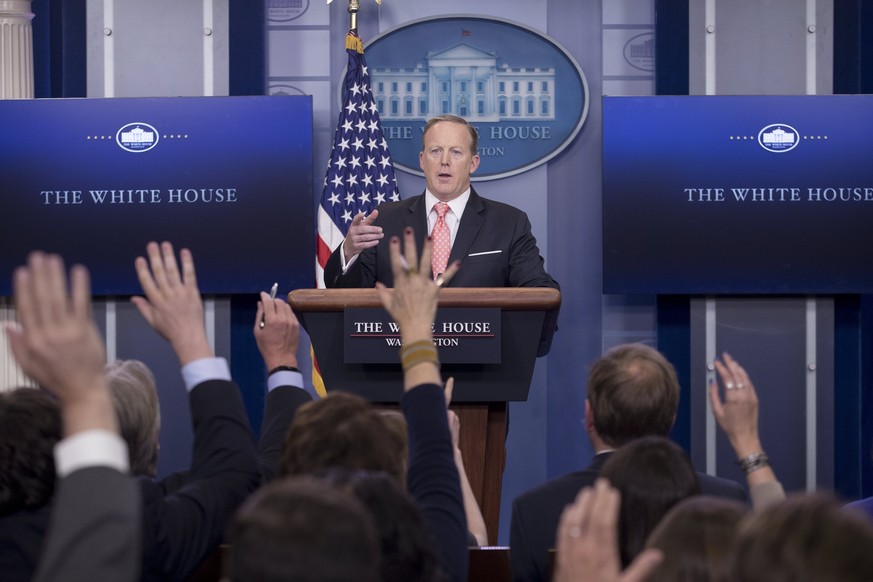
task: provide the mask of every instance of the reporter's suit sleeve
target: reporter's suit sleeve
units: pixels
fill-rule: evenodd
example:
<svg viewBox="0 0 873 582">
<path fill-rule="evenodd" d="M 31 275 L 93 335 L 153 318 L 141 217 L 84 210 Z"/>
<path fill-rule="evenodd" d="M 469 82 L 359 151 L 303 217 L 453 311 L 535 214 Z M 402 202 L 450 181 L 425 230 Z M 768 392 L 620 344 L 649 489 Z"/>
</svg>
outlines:
<svg viewBox="0 0 873 582">
<path fill-rule="evenodd" d="M 277 470 L 285 435 L 291 423 L 298 408 L 312 399 L 311 395 L 301 387 L 289 386 L 279 386 L 267 393 L 264 416 L 262 423 L 260 439 L 258 445 L 258 452 L 262 483 L 267 483 L 275 477 Z"/>
<path fill-rule="evenodd" d="M 75 471 L 58 482 L 47 541 L 34 581 L 38 582 L 107 580 L 125 582 L 139 579 L 141 551 L 141 503 L 137 483 L 132 477 L 109 467 L 90 467 Z"/>
<path fill-rule="evenodd" d="M 407 473 L 407 485 L 409 493 L 415 498 L 444 570 L 450 580 L 466 580 L 468 573 L 468 551 L 467 540 L 468 530 L 464 511 L 460 480 L 454 460 L 454 453 L 449 430 L 443 390 L 440 386 L 424 384 L 416 387 L 404 394 L 401 405 L 407 421 L 409 437 L 409 463 Z"/>
<path fill-rule="evenodd" d="M 192 464 L 183 484 L 166 495 L 159 482 L 141 479 L 144 507 L 144 579 L 170 578 L 179 580 L 190 574 L 221 541 L 226 527 L 240 504 L 261 482 L 255 443 L 238 388 L 232 381 L 210 380 L 194 386 L 189 395 L 194 433 Z"/>
</svg>

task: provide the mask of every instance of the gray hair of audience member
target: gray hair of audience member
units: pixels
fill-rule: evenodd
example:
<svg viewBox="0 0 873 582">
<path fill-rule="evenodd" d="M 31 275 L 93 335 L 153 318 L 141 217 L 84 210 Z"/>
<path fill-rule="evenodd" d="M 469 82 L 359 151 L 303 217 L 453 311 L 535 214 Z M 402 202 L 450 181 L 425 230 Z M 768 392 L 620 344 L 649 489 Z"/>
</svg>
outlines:
<svg viewBox="0 0 873 582">
<path fill-rule="evenodd" d="M 159 450 L 160 414 L 159 401 L 153 374 L 145 364 L 138 360 L 116 360 L 106 366 L 106 375 L 122 438 L 127 442 L 129 454 L 131 474 L 155 477 Z"/>
<path fill-rule="evenodd" d="M 375 582 L 380 580 L 381 556 L 376 527 L 372 516 L 362 504 L 349 493 L 308 476 L 286 478 L 271 482 L 257 491 L 244 503 L 231 526 L 231 548 L 226 570 L 233 582 Z"/>
<path fill-rule="evenodd" d="M 699 479 L 686 453 L 676 444 L 663 437 L 645 437 L 626 444 L 611 455 L 602 468 L 600 475 L 608 479 L 621 495 L 621 504 L 619 518 L 619 548 L 623 567 L 627 567 L 643 549 L 649 535 L 671 508 L 684 499 L 700 493 Z"/>
<path fill-rule="evenodd" d="M 850 509 L 843 509 L 830 494 L 793 495 L 785 501 L 751 513 L 745 517 L 739 526 L 732 563 L 732 582 L 868 582 L 873 579 L 873 528 L 867 517 Z"/>
<path fill-rule="evenodd" d="M 657 350 L 639 343 L 621 345 L 611 349 L 593 363 L 589 373 L 587 398 L 593 415 L 594 426 L 600 438 L 610 447 L 619 447 L 632 440 L 646 436 L 667 436 L 673 425 L 678 408 L 680 388 L 674 367 Z"/>
<path fill-rule="evenodd" d="M 748 513 L 748 507 L 738 501 L 703 495 L 697 495 L 681 501 L 672 508 L 650 534 L 645 547 L 660 549 L 664 557 L 661 563 L 647 578 L 647 582 L 728 582 L 732 554 L 738 526 L 741 520 Z"/>
<path fill-rule="evenodd" d="M 61 437 L 61 417 L 60 406 L 53 396 L 39 389 L 23 387 L 0 393 L 0 516 L 23 510 L 31 510 L 41 507 L 49 502 L 53 494 L 56 480 L 53 449 Z"/>
<path fill-rule="evenodd" d="M 407 447 L 406 441 L 387 418 L 362 397 L 347 392 L 335 391 L 328 394 L 325 398 L 308 402 L 298 409 L 285 436 L 278 469 L 279 476 L 308 474 L 337 467 L 353 470 L 384 471 L 401 483 L 405 483 L 406 461 L 401 452 Z"/>
<path fill-rule="evenodd" d="M 442 122 L 455 123 L 466 127 L 471 137 L 471 153 L 475 156 L 478 152 L 478 131 L 467 120 L 461 117 L 449 114 L 445 114 L 431 118 L 426 123 L 422 133 L 422 151 L 424 151 L 425 143 L 425 137 L 429 130 L 436 124 Z"/>
</svg>

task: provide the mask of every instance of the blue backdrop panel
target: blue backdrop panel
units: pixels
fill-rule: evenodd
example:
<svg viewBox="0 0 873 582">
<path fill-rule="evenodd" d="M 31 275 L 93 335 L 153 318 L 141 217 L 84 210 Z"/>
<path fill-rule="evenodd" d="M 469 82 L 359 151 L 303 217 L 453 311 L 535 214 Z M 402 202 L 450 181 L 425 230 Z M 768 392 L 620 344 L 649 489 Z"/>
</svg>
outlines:
<svg viewBox="0 0 873 582">
<path fill-rule="evenodd" d="M 311 170 L 312 148 L 312 105 L 310 96 L 155 98 L 147 99 L 75 99 L 0 101 L 0 115 L 6 128 L 0 138 L 0 165 L 3 169 L 0 201 L 0 294 L 9 295 L 11 267 L 22 263 L 31 249 L 61 252 L 69 262 L 82 262 L 91 268 L 95 294 L 120 295 L 140 292 L 131 263 L 150 240 L 168 240 L 195 253 L 201 292 L 219 294 L 260 291 L 280 278 L 288 288 L 313 287 L 314 219 Z"/>
<path fill-rule="evenodd" d="M 613 293 L 870 293 L 873 289 L 873 169 L 866 156 L 873 146 L 873 98 L 868 96 L 663 97 L 603 98 L 603 228 L 604 292 Z"/>
</svg>

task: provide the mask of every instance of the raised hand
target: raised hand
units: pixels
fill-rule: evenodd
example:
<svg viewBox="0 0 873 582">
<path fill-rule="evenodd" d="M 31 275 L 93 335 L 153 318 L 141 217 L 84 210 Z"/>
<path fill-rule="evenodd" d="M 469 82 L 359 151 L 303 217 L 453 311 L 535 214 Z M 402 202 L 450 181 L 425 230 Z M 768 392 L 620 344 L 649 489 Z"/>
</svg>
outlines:
<svg viewBox="0 0 873 582">
<path fill-rule="evenodd" d="M 759 403 L 755 388 L 745 369 L 726 352 L 721 361 L 717 359 L 714 363 L 724 389 L 724 400 L 720 399 L 718 383 L 714 382 L 710 383 L 709 392 L 710 400 L 714 416 L 740 458 L 761 450 L 761 444 L 758 432 L 758 421 Z"/>
<path fill-rule="evenodd" d="M 117 425 L 104 373 L 105 353 L 103 342 L 91 317 L 90 277 L 87 269 L 80 265 L 74 266 L 71 271 L 69 292 L 64 263 L 60 256 L 34 252 L 29 257 L 27 266 L 16 268 L 13 279 L 15 299 L 20 325 L 7 326 L 7 336 L 13 353 L 23 371 L 45 388 L 56 394 L 63 404 L 64 428 L 67 435 L 93 428 L 117 431 Z"/>
<path fill-rule="evenodd" d="M 215 355 L 206 338 L 203 304 L 197 284 L 192 252 L 183 248 L 180 253 L 182 267 L 181 274 L 170 242 L 157 243 L 151 242 L 146 246 L 148 258 L 136 257 L 135 266 L 145 297 L 135 296 L 131 300 L 148 323 L 162 336 L 169 341 L 183 366 L 191 361 Z"/>
<path fill-rule="evenodd" d="M 298 363 L 297 354 L 300 338 L 300 324 L 291 307 L 283 300 L 279 298 L 271 298 L 269 294 L 261 292 L 253 330 L 257 345 L 268 370 L 281 366 L 288 366 L 297 367 Z M 259 325 L 263 320 L 264 326 Z"/>
</svg>

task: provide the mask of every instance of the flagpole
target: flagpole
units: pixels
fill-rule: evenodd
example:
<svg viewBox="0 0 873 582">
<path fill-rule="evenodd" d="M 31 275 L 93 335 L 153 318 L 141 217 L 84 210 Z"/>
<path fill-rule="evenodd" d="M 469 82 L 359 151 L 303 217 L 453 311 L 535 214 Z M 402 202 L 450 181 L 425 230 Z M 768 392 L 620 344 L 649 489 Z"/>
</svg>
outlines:
<svg viewBox="0 0 873 582">
<path fill-rule="evenodd" d="M 347 9 L 349 13 L 350 17 L 350 32 L 357 33 L 357 14 L 360 8 L 360 4 L 359 0 L 349 0 L 348 8 Z M 381 5 L 382 0 L 375 0 L 377 5 Z M 327 0 L 327 4 L 331 4 L 332 0 Z"/>
</svg>

